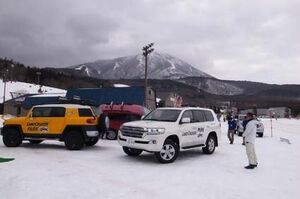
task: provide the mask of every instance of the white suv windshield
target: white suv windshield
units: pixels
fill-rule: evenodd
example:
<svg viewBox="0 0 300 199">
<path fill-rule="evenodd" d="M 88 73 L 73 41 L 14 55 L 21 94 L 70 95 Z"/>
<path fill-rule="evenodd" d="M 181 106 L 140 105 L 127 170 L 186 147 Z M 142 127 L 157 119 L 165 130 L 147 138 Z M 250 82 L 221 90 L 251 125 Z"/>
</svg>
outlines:
<svg viewBox="0 0 300 199">
<path fill-rule="evenodd" d="M 178 117 L 181 112 L 181 110 L 162 109 L 161 109 L 156 109 L 147 115 L 143 120 L 147 120 L 160 121 L 174 122 L 176 121 Z"/>
</svg>

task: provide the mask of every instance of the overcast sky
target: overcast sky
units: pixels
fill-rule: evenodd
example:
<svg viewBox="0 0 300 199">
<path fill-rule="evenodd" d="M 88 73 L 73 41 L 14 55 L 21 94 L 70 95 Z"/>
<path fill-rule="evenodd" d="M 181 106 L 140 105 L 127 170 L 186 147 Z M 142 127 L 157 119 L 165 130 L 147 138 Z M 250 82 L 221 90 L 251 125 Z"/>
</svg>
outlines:
<svg viewBox="0 0 300 199">
<path fill-rule="evenodd" d="M 150 42 L 155 42 L 155 50 L 173 55 L 191 64 L 201 70 L 221 79 L 247 80 L 281 84 L 286 83 L 300 84 L 300 0 L 253 0 L 249 1 L 235 0 L 83 0 L 0 0 L 0 57 L 12 58 L 27 65 L 32 65 L 42 67 L 62 67 L 96 60 L 137 54 L 141 52 L 141 47 Z"/>
</svg>

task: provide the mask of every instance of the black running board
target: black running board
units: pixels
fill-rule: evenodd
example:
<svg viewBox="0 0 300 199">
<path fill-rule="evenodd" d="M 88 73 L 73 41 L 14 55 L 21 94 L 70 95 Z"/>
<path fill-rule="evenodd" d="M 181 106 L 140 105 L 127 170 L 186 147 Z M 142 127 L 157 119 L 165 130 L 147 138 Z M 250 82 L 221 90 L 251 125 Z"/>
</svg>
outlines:
<svg viewBox="0 0 300 199">
<path fill-rule="evenodd" d="M 182 147 L 182 149 L 187 149 L 199 147 L 203 147 L 206 145 L 202 144 L 198 144 L 200 145 L 194 145 L 190 146 Z"/>
</svg>

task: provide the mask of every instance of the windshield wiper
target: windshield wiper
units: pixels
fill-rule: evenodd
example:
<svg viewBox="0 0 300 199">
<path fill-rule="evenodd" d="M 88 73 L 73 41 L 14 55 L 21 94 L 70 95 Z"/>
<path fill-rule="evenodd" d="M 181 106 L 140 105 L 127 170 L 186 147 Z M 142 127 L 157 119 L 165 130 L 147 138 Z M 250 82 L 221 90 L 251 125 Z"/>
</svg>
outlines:
<svg viewBox="0 0 300 199">
<path fill-rule="evenodd" d="M 173 120 L 161 120 L 159 121 L 172 122 L 176 122 Z"/>
<path fill-rule="evenodd" d="M 144 118 L 143 120 L 155 121 L 159 121 L 160 120 L 154 119 L 146 119 Z"/>
<path fill-rule="evenodd" d="M 174 122 L 177 120 L 173 121 L 175 120 L 170 120 L 164 119 L 166 120 L 160 119 L 144 119 L 142 120 L 156 121 L 169 122 Z"/>
</svg>

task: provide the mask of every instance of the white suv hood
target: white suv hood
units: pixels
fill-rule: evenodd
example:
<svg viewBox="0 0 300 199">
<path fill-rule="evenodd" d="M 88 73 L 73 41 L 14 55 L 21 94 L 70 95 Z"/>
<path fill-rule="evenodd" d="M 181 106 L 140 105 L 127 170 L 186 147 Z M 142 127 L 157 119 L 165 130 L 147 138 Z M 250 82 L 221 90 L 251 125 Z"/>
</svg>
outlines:
<svg viewBox="0 0 300 199">
<path fill-rule="evenodd" d="M 165 128 L 169 126 L 175 126 L 173 125 L 177 122 L 168 122 L 156 121 L 142 120 L 140 121 L 136 121 L 124 123 L 123 126 L 139 127 L 146 128 Z"/>
</svg>

